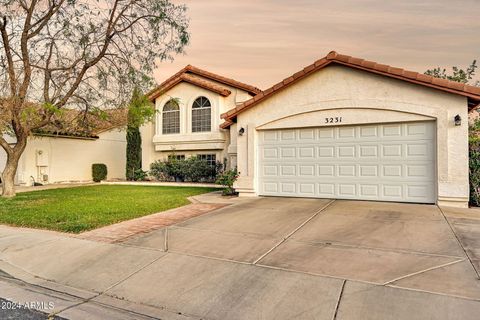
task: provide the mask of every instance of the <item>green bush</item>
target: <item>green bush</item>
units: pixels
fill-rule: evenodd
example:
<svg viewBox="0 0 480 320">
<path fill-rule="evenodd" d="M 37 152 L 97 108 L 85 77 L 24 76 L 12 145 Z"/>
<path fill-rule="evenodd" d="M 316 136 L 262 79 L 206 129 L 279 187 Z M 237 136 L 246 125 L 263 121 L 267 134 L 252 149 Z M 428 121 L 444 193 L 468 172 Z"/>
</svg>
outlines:
<svg viewBox="0 0 480 320">
<path fill-rule="evenodd" d="M 145 181 L 147 179 L 148 173 L 148 172 L 141 169 L 136 169 L 134 173 L 133 178 L 134 181 Z"/>
<path fill-rule="evenodd" d="M 215 167 L 211 165 L 205 160 L 203 160 L 195 156 L 193 156 L 183 161 L 184 167 L 185 179 L 192 182 L 206 182 L 211 181 L 215 179 L 216 175 Z"/>
<path fill-rule="evenodd" d="M 211 165 L 206 161 L 194 156 L 185 159 L 177 159 L 173 157 L 167 160 L 159 160 L 151 164 L 150 171 L 150 175 L 161 181 L 175 181 L 204 182 L 214 182 L 218 174 L 222 171 L 224 165 L 219 162 L 214 166 Z"/>
<path fill-rule="evenodd" d="M 234 182 L 238 179 L 239 175 L 239 173 L 236 168 L 228 170 L 227 170 L 220 174 L 217 179 L 215 183 L 225 186 L 225 189 L 223 191 L 223 195 L 232 195 L 236 194 L 235 190 L 233 187 Z"/>
<path fill-rule="evenodd" d="M 106 179 L 107 177 L 108 172 L 107 167 L 105 164 L 92 164 L 92 177 L 94 182 L 99 182 Z"/>
<path fill-rule="evenodd" d="M 480 138 L 471 136 L 469 140 L 469 169 L 470 191 L 470 204 L 474 206 L 480 206 Z"/>
</svg>

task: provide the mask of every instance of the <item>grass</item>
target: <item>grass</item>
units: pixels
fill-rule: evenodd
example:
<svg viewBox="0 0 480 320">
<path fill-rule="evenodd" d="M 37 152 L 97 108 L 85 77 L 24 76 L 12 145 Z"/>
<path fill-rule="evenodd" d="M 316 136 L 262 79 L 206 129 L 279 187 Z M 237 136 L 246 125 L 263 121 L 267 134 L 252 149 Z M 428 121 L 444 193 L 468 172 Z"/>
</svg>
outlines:
<svg viewBox="0 0 480 320">
<path fill-rule="evenodd" d="M 55 189 L 20 193 L 12 199 L 0 198 L 0 223 L 9 225 L 44 229 L 74 233 L 78 233 L 123 221 L 182 206 L 189 203 L 187 197 L 213 191 L 218 189 L 195 187 L 131 186 L 102 186 L 87 186 L 59 189 Z"/>
</svg>

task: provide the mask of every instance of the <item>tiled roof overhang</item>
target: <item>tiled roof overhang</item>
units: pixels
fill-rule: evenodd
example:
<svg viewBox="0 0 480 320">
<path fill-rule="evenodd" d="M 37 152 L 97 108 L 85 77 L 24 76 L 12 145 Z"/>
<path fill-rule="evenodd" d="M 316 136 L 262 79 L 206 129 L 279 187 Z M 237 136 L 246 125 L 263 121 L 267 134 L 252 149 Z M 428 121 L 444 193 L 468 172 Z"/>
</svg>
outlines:
<svg viewBox="0 0 480 320">
<path fill-rule="evenodd" d="M 243 90 L 247 92 L 252 96 L 260 93 L 261 90 L 253 86 L 228 78 L 200 69 L 191 65 L 188 65 L 166 80 L 156 88 L 151 91 L 146 96 L 152 101 L 181 82 L 187 82 L 217 93 L 223 96 L 227 96 L 231 94 L 231 91 L 224 87 L 218 84 L 219 83 Z"/>
<path fill-rule="evenodd" d="M 447 92 L 464 96 L 468 98 L 468 108 L 470 110 L 476 107 L 480 104 L 480 87 L 471 86 L 466 84 L 433 77 L 428 75 L 395 67 L 345 55 L 332 51 L 325 57 L 319 60 L 280 82 L 268 89 L 221 115 L 225 122 L 220 125 L 221 128 L 226 129 L 234 122 L 237 115 L 265 100 L 273 95 L 290 86 L 313 73 L 326 67 L 332 64 L 336 64 L 358 69 L 392 78 L 398 79 Z"/>
</svg>

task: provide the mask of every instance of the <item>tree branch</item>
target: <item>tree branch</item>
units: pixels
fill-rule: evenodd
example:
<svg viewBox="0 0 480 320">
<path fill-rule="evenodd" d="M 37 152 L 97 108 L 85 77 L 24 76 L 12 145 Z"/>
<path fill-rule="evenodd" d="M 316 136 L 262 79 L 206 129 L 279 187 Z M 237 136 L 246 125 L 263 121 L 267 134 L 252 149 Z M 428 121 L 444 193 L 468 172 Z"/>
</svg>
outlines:
<svg viewBox="0 0 480 320">
<path fill-rule="evenodd" d="M 10 43 L 9 37 L 6 29 L 7 23 L 7 17 L 3 16 L 0 22 L 0 32 L 2 37 L 2 41 L 4 49 L 7 59 L 9 79 L 10 85 L 10 90 L 13 97 L 16 93 L 17 87 L 16 80 L 16 76 L 13 59 Z"/>
<path fill-rule="evenodd" d="M 40 18 L 30 26 L 29 31 L 34 28 L 36 27 L 37 28 L 30 33 L 29 33 L 28 37 L 29 39 L 34 37 L 40 33 L 43 28 L 47 25 L 53 15 L 56 14 L 61 7 L 65 1 L 66 0 L 62 0 L 57 4 L 56 5 L 54 0 L 53 4 L 49 9 L 45 15 Z"/>
<path fill-rule="evenodd" d="M 12 149 L 8 143 L 1 134 L 0 136 L 0 146 L 4 149 L 7 154 L 11 154 L 13 150 Z"/>
<path fill-rule="evenodd" d="M 81 82 L 85 74 L 90 68 L 96 64 L 102 59 L 106 52 L 113 36 L 113 30 L 115 21 L 118 21 L 119 17 L 115 18 L 116 11 L 120 0 L 116 0 L 112 9 L 110 15 L 107 26 L 103 46 L 101 50 L 95 58 L 84 64 L 81 71 L 80 71 L 71 87 L 64 96 L 59 102 L 55 104 L 57 108 L 63 107 L 77 89 Z M 121 11 L 124 12 L 125 8 Z"/>
</svg>

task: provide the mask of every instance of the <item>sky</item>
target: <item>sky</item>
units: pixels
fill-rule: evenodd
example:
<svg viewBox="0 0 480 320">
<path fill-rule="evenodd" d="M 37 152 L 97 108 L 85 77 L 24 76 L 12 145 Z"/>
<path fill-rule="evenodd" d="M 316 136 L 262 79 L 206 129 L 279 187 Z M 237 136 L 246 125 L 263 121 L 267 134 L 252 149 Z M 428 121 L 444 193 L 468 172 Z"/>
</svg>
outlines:
<svg viewBox="0 0 480 320">
<path fill-rule="evenodd" d="M 162 62 L 155 73 L 156 80 L 161 82 L 188 64 L 265 89 L 287 77 L 324 56 L 331 50 L 344 54 L 421 72 L 436 66 L 448 67 L 455 65 L 466 67 L 475 59 L 480 59 L 480 0 L 333 0 L 328 1 L 320 0 L 172 0 L 187 5 L 190 24 L 191 41 L 184 54 L 175 56 L 174 62 Z"/>
</svg>

